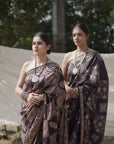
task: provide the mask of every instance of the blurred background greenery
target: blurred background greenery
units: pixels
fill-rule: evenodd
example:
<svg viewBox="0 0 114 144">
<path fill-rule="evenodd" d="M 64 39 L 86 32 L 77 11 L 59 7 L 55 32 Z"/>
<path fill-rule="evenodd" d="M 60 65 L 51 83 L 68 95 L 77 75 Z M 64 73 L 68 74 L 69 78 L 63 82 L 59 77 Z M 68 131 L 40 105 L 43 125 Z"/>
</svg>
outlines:
<svg viewBox="0 0 114 144">
<path fill-rule="evenodd" d="M 88 42 L 88 46 L 102 53 L 114 53 L 114 32 L 113 34 L 114 26 L 114 0 L 23 0 L 11 0 L 3 1 L 5 0 L 0 0 L 0 45 L 3 45 L 15 48 L 31 49 L 32 39 L 33 36 L 36 32 L 41 31 L 45 32 L 51 36 L 53 42 L 52 51 L 55 52 L 67 52 L 75 49 L 72 39 L 72 29 L 75 24 L 80 23 L 84 23 L 88 25 L 90 29 L 90 38 Z"/>
</svg>

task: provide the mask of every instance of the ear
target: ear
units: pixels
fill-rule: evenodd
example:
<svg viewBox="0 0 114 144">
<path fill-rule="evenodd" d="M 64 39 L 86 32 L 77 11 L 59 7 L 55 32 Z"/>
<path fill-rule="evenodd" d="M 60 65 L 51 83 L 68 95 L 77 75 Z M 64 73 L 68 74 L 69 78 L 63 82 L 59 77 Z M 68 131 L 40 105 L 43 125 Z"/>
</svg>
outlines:
<svg viewBox="0 0 114 144">
<path fill-rule="evenodd" d="M 87 41 L 89 39 L 89 35 L 90 34 L 86 35 Z"/>
<path fill-rule="evenodd" d="M 48 44 L 47 46 L 47 50 L 49 50 L 51 46 Z"/>
</svg>

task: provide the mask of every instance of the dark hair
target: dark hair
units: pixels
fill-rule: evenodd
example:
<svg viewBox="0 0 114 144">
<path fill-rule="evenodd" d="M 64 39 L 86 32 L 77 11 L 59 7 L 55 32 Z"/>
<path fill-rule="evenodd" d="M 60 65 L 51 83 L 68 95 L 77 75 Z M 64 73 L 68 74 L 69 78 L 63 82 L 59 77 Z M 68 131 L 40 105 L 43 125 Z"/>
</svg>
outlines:
<svg viewBox="0 0 114 144">
<path fill-rule="evenodd" d="M 73 33 L 73 30 L 77 27 L 79 27 L 84 33 L 88 35 L 89 33 L 90 35 L 90 31 L 87 25 L 82 23 L 78 23 L 80 24 L 76 24 L 73 28 L 72 31 Z"/>
<path fill-rule="evenodd" d="M 43 32 L 37 32 L 33 37 L 33 38 L 38 36 L 39 37 L 47 44 L 45 45 L 50 45 L 50 47 L 52 42 L 51 39 L 48 35 Z M 47 54 L 50 54 L 51 50 L 49 50 L 51 49 L 47 50 Z"/>
</svg>

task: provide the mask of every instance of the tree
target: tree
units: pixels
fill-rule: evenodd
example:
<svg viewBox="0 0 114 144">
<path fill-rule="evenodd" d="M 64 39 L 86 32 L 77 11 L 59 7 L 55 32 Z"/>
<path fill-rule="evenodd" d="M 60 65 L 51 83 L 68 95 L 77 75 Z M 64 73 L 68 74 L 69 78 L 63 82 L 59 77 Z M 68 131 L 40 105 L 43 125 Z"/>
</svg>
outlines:
<svg viewBox="0 0 114 144">
<path fill-rule="evenodd" d="M 74 48 L 74 46 L 72 42 L 72 29 L 74 24 L 79 23 L 85 23 L 89 26 L 90 30 L 90 38 L 88 43 L 90 47 L 98 51 L 103 53 L 114 52 L 114 47 L 113 49 L 114 44 L 114 40 L 113 39 L 114 35 L 113 32 L 112 23 L 110 23 L 111 16 L 110 15 L 111 11 L 113 11 L 113 7 L 114 3 L 112 0 L 91 0 L 93 1 L 85 0 L 70 0 L 65 3 L 65 4 L 67 11 L 65 12 L 66 16 L 66 28 L 67 46 L 67 51 L 75 49 Z"/>
<path fill-rule="evenodd" d="M 47 33 L 52 37 L 54 49 L 51 51 L 62 52 L 67 52 L 75 49 L 72 39 L 72 29 L 75 24 L 80 23 L 86 23 L 89 27 L 91 32 L 90 34 L 90 38 L 88 42 L 88 46 L 103 53 L 107 53 L 114 52 L 114 41 L 113 39 L 114 35 L 113 30 L 114 10 L 113 12 L 114 5 L 114 1 L 112 0 L 65 0 L 38 0 L 33 1 L 29 0 L 10 0 L 6 1 L 0 0 L 1 5 L 0 6 L 0 41 L 1 45 L 6 45 L 11 47 L 15 47 L 27 49 L 31 49 L 32 38 L 34 34 L 38 31 L 43 31 Z M 53 18 L 52 15 L 52 10 L 53 12 Z"/>
<path fill-rule="evenodd" d="M 40 0 L 35 0 L 31 2 L 31 0 L 12 0 L 6 1 L 0 0 L 0 2 L 4 5 L 0 5 L 0 11 L 3 13 L 0 13 L 0 43 L 3 45 L 7 45 L 13 47 L 28 49 L 31 49 L 32 38 L 34 34 L 38 31 L 43 31 L 51 35 L 52 31 L 52 23 L 51 19 L 52 11 L 52 2 L 51 0 L 46 0 L 48 1 L 43 0 L 39 1 Z"/>
<path fill-rule="evenodd" d="M 53 18 L 52 16 L 53 26 L 52 24 L 53 28 L 53 43 L 54 51 L 57 52 L 64 52 L 66 51 L 65 44 L 65 9 L 64 11 L 65 7 L 64 4 L 64 0 L 55 0 L 53 3 Z"/>
</svg>

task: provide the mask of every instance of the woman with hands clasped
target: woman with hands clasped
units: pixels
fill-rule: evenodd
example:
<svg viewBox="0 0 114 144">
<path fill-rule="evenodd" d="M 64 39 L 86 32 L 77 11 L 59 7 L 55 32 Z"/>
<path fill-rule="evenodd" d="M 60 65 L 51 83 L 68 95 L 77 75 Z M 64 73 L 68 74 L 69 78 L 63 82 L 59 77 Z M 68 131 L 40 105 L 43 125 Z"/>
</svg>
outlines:
<svg viewBox="0 0 114 144">
<path fill-rule="evenodd" d="M 103 138 L 104 133 L 105 129 L 106 117 L 107 110 L 108 96 L 108 86 L 109 88 L 107 71 L 103 60 L 100 54 L 96 51 L 95 51 L 88 47 L 87 42 L 87 41 L 89 37 L 89 29 L 87 25 L 83 24 L 78 24 L 73 28 L 72 33 L 73 41 L 77 48 L 76 50 L 67 53 L 64 58 L 63 60 L 62 67 L 63 74 L 65 81 L 65 87 L 67 92 L 67 96 L 68 114 L 68 130 L 69 144 L 100 144 Z"/>
<path fill-rule="evenodd" d="M 64 80 L 61 69 L 57 63 L 53 62 L 48 58 L 47 54 L 50 54 L 51 40 L 48 35 L 42 32 L 40 32 L 35 34 L 33 38 L 32 47 L 33 52 L 36 58 L 32 61 L 25 62 L 21 70 L 19 78 L 17 85 L 15 89 L 16 93 L 22 98 L 22 108 L 21 112 L 22 118 L 21 122 L 22 126 L 22 130 L 21 133 L 23 144 L 67 144 L 67 134 L 65 131 L 65 115 L 64 111 L 65 107 L 64 104 L 66 95 L 64 83 Z M 24 84 L 25 86 L 24 91 L 23 88 Z"/>
</svg>

